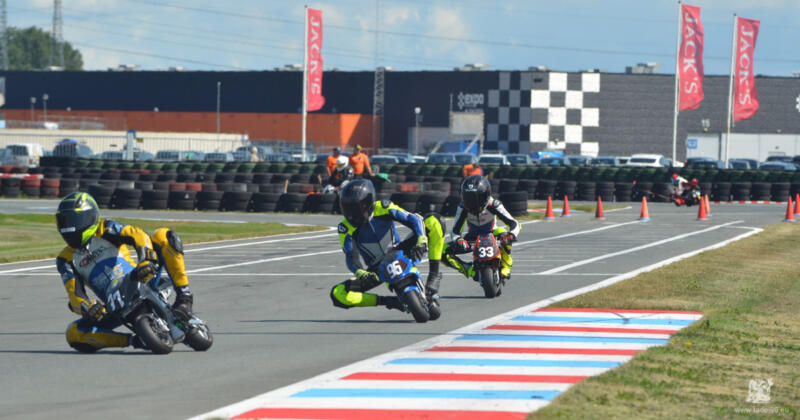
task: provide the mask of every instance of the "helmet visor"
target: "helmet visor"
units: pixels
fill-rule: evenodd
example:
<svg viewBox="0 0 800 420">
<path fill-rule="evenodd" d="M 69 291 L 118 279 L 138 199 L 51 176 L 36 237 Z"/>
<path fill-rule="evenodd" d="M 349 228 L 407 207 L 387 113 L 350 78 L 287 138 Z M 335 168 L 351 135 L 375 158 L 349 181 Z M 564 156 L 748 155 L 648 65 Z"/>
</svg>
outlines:
<svg viewBox="0 0 800 420">
<path fill-rule="evenodd" d="M 347 221 L 354 226 L 358 226 L 366 223 L 369 219 L 369 215 L 371 214 L 374 203 L 369 203 L 369 200 L 356 201 L 350 200 L 343 200 L 341 204 L 342 208 L 342 212 Z"/>
<path fill-rule="evenodd" d="M 97 229 L 97 214 L 90 211 L 83 212 L 69 211 L 64 211 L 56 214 L 57 227 L 62 237 L 69 246 L 73 248 L 78 248 L 84 244 L 94 234 Z"/>
</svg>

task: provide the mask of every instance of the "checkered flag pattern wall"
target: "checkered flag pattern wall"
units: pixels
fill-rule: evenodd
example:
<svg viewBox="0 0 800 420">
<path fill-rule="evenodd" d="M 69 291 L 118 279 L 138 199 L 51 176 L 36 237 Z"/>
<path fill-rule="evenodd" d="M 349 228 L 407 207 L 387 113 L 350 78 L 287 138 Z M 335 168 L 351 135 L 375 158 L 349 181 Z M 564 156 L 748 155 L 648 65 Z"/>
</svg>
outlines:
<svg viewBox="0 0 800 420">
<path fill-rule="evenodd" d="M 485 149 L 495 149 L 507 153 L 529 153 L 532 143 L 564 142 L 568 145 L 583 145 L 587 139 L 587 131 L 594 127 L 599 127 L 600 115 L 597 95 L 600 91 L 600 73 L 523 72 L 519 73 L 499 72 L 498 89 L 489 89 L 488 96 L 486 123 L 486 138 Z"/>
</svg>

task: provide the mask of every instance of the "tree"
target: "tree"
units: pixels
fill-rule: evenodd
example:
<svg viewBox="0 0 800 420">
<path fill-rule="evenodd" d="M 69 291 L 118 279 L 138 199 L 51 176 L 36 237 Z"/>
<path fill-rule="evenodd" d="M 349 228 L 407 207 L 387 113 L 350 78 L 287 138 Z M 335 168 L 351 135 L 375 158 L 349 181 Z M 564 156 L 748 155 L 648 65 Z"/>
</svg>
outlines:
<svg viewBox="0 0 800 420">
<path fill-rule="evenodd" d="M 46 69 L 49 65 L 50 52 L 52 44 L 52 35 L 38 27 L 33 26 L 23 29 L 12 27 L 7 28 L 8 36 L 8 46 L 9 70 L 39 70 Z M 78 50 L 73 48 L 68 42 L 64 42 L 64 60 L 65 70 L 78 71 L 83 69 L 82 55 Z"/>
</svg>

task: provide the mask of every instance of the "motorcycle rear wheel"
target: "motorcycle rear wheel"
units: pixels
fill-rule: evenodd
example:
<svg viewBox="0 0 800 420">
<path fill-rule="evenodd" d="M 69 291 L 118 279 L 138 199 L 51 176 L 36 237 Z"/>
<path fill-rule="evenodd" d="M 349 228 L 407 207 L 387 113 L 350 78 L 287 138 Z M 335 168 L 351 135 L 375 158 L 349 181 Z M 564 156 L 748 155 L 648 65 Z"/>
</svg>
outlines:
<svg viewBox="0 0 800 420">
<path fill-rule="evenodd" d="M 171 352 L 174 342 L 168 329 L 166 330 L 159 326 L 151 314 L 139 315 L 134 324 L 136 334 L 145 342 L 148 348 L 155 354 L 167 354 Z"/>
<path fill-rule="evenodd" d="M 481 267 L 476 271 L 476 275 L 478 282 L 482 285 L 486 298 L 495 298 L 498 294 L 498 288 L 494 278 L 495 274 L 492 268 L 487 266 L 488 267 Z"/>
<path fill-rule="evenodd" d="M 423 298 L 417 291 L 413 290 L 405 294 L 402 298 L 406 306 L 413 316 L 417 323 L 424 323 L 429 320 L 430 316 L 423 302 Z"/>
<path fill-rule="evenodd" d="M 213 336 L 207 326 L 196 327 L 186 334 L 184 343 L 195 351 L 206 351 L 213 345 Z"/>
</svg>

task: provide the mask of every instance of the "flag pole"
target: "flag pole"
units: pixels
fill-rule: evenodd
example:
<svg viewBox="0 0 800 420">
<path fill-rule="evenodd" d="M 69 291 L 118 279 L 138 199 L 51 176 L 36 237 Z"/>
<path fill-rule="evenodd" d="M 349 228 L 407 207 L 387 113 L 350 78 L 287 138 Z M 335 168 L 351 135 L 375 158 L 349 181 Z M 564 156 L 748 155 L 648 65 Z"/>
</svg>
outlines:
<svg viewBox="0 0 800 420">
<path fill-rule="evenodd" d="M 728 109 L 727 118 L 727 131 L 726 135 L 724 160 L 726 169 L 729 165 L 729 153 L 731 129 L 733 102 L 734 73 L 735 71 L 735 62 L 737 42 L 736 36 L 737 34 L 738 18 L 736 14 L 734 14 L 734 18 L 732 42 L 731 63 L 729 81 Z"/>
<path fill-rule="evenodd" d="M 301 160 L 305 162 L 306 152 L 307 122 L 307 103 L 308 77 L 307 73 L 308 65 L 308 6 L 304 4 L 304 16 L 303 37 L 304 41 L 303 66 L 302 91 L 302 118 L 301 141 Z"/>
<path fill-rule="evenodd" d="M 678 17 L 677 21 L 678 27 L 677 32 L 676 55 L 675 78 L 674 101 L 673 135 L 672 148 L 672 157 L 673 165 L 675 164 L 677 157 L 676 153 L 677 145 L 677 132 L 679 108 L 679 88 L 680 80 L 679 82 L 680 68 L 680 48 L 682 36 L 681 30 L 682 28 L 681 1 L 677 1 L 678 9 Z"/>
</svg>

